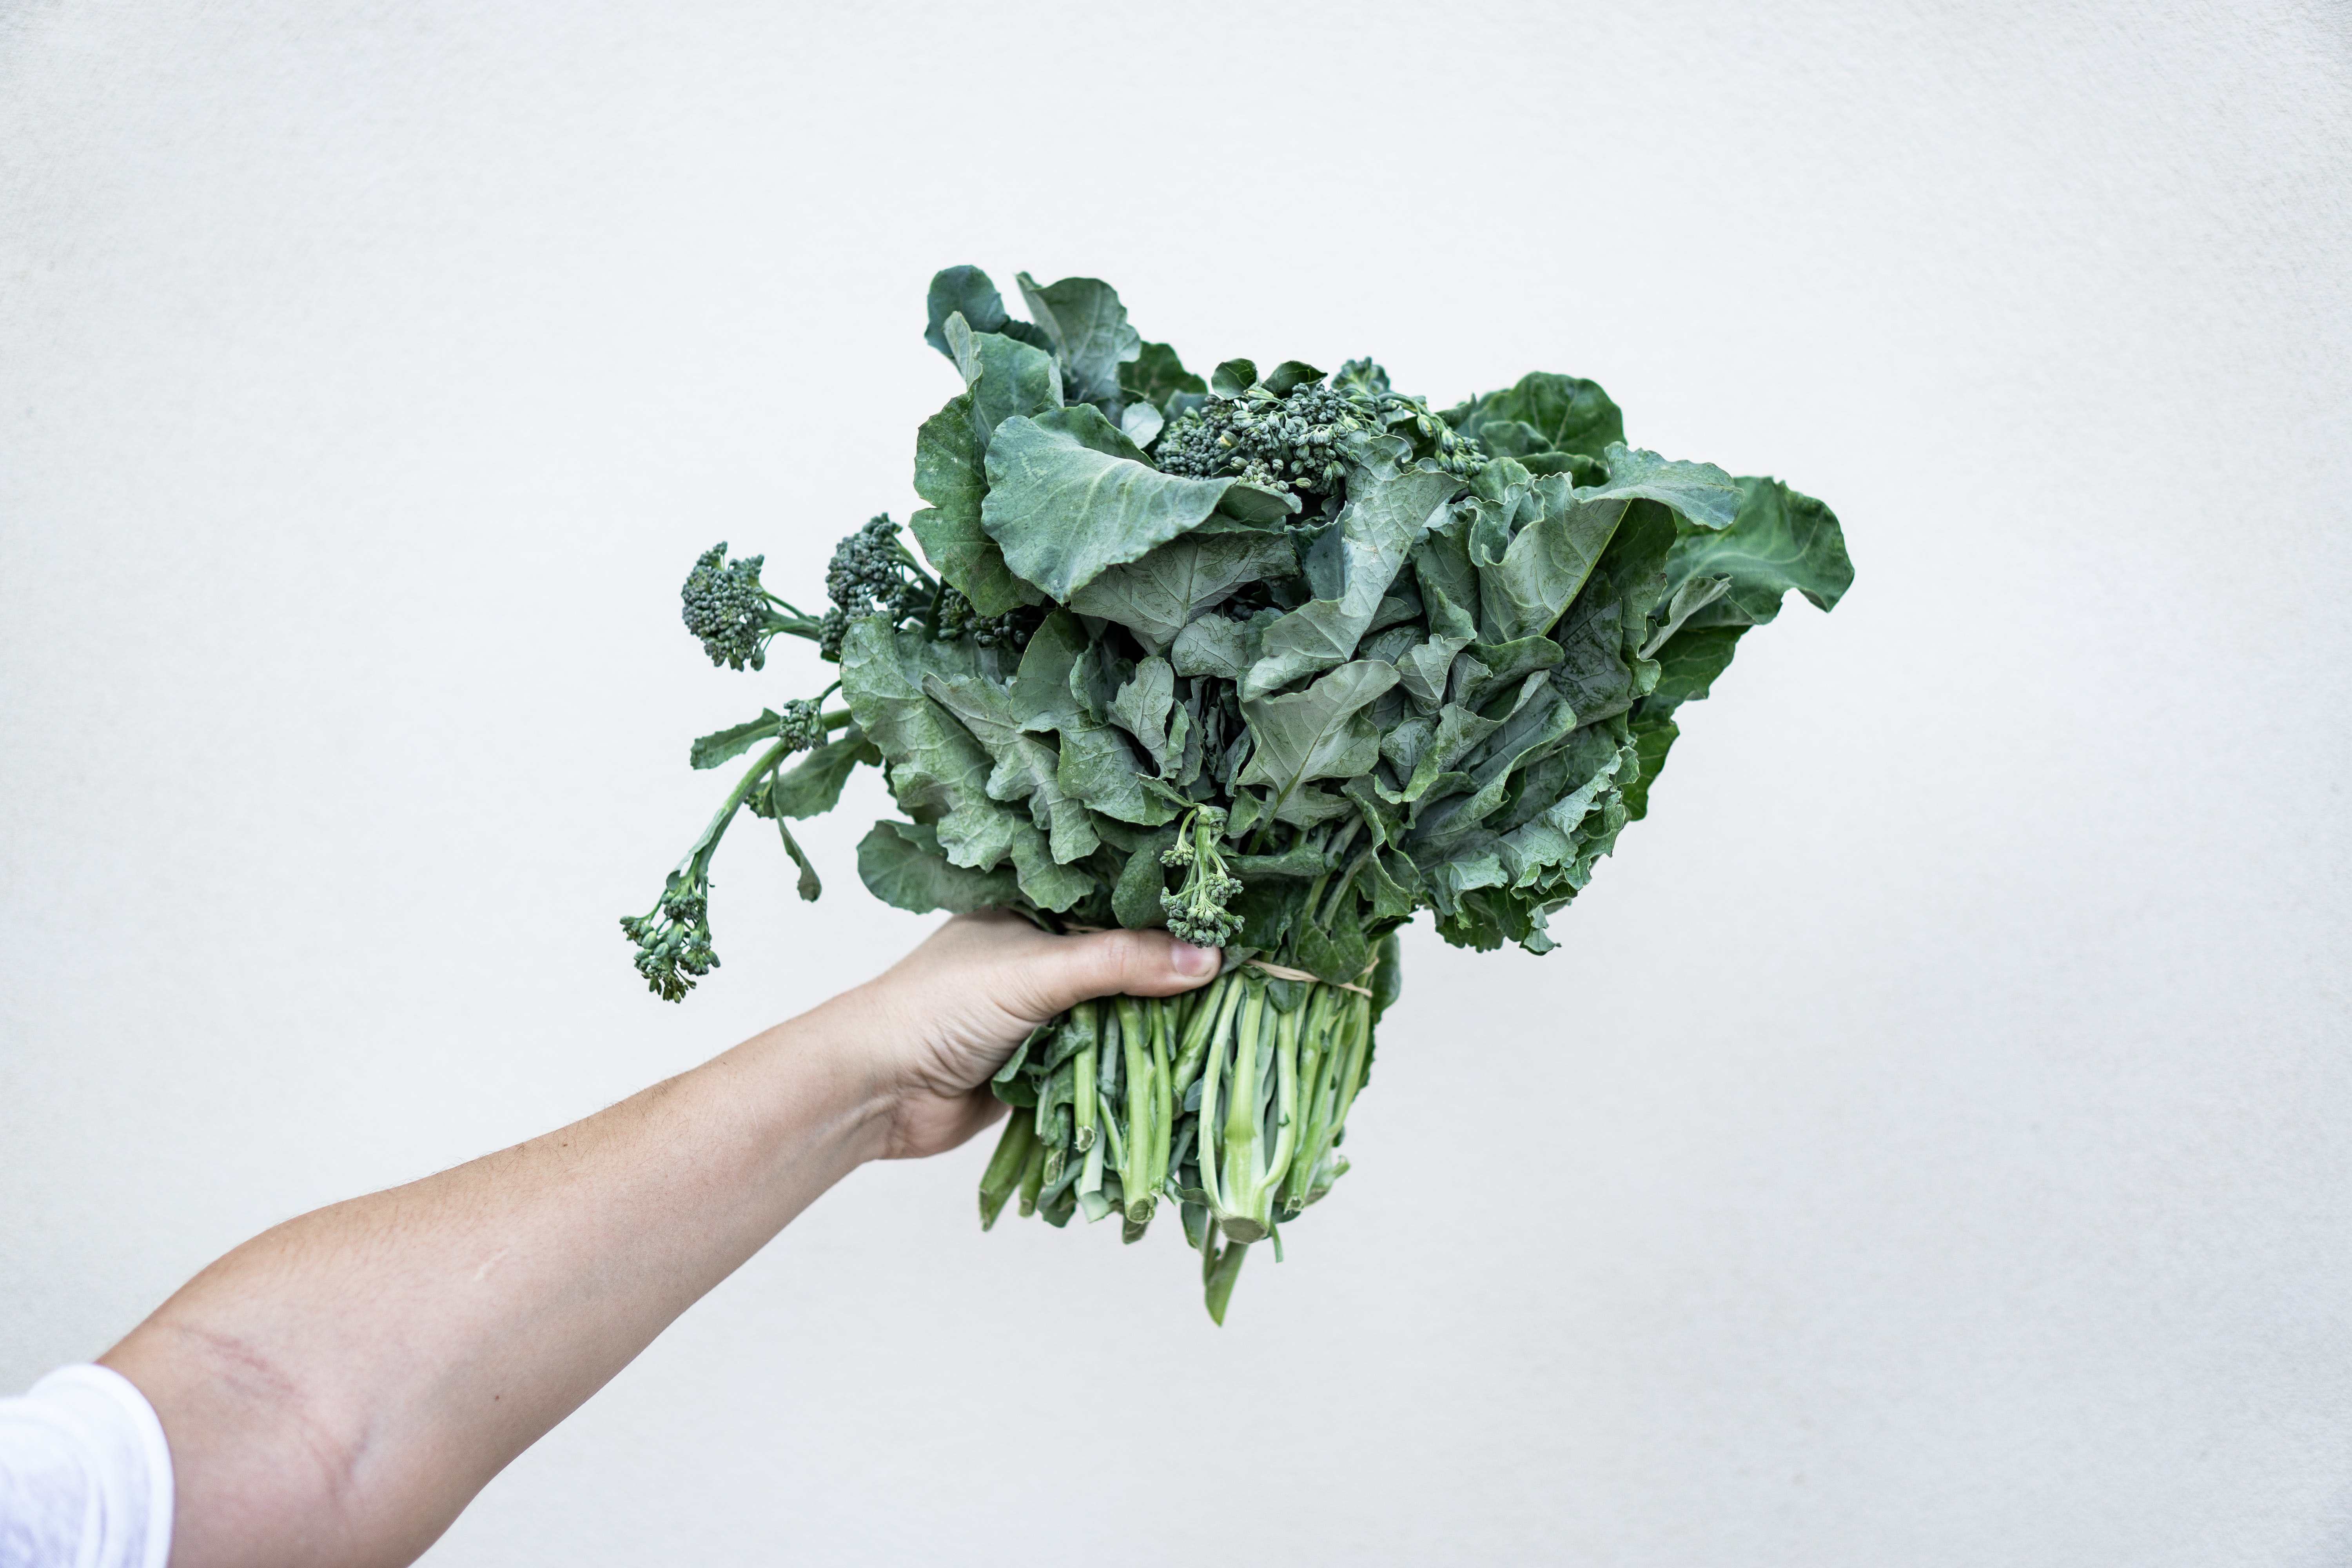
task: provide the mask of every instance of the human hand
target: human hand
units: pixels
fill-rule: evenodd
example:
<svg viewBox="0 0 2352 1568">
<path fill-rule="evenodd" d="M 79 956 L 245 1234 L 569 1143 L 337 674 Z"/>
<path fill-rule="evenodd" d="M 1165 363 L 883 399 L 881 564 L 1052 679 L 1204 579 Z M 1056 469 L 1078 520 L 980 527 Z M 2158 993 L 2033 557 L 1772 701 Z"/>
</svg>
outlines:
<svg viewBox="0 0 2352 1568">
<path fill-rule="evenodd" d="M 1215 976 L 1221 963 L 1216 950 L 1192 946 L 1158 931 L 1118 931 L 1056 937 L 1002 910 L 956 916 L 883 975 L 827 1005 L 856 1011 L 887 1110 L 884 1158 L 920 1158 L 955 1147 L 995 1120 L 1004 1108 L 985 1087 L 989 1079 L 1034 1028 L 1082 1000 L 1105 995 L 1168 996 L 1193 989 Z"/>
</svg>

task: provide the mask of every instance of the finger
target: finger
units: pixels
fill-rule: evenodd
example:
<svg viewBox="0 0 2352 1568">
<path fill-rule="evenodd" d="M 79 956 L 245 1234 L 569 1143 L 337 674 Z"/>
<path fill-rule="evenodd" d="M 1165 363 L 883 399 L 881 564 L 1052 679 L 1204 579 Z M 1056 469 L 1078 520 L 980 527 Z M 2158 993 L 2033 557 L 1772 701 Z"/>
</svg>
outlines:
<svg viewBox="0 0 2352 1568">
<path fill-rule="evenodd" d="M 1058 937 L 1039 944 L 1034 957 L 1024 964 L 1022 977 L 1032 1005 L 1027 1010 L 1032 1016 L 1050 1016 L 1080 1001 L 1115 994 L 1150 997 L 1172 995 L 1197 988 L 1218 973 L 1222 957 L 1216 949 L 1195 946 L 1157 931 L 1118 931 Z"/>
</svg>

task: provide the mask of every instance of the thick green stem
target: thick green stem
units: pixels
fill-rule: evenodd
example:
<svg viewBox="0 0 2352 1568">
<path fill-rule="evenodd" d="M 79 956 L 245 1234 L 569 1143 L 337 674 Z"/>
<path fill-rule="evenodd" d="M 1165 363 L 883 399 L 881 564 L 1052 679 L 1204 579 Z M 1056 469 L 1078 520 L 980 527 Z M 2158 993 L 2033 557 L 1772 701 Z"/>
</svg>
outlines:
<svg viewBox="0 0 2352 1568">
<path fill-rule="evenodd" d="M 1217 1325 L 1223 1326 L 1235 1281 L 1247 1252 L 1248 1243 L 1228 1239 L 1221 1248 L 1217 1243 L 1217 1226 L 1213 1223 L 1202 1248 L 1204 1300 L 1209 1314 Z"/>
<path fill-rule="evenodd" d="M 1072 1097 L 1074 1122 L 1072 1152 L 1084 1154 L 1095 1149 L 1097 1138 L 1097 1049 L 1098 1035 L 1096 1003 L 1085 1001 L 1073 1009 L 1073 1017 L 1081 1031 L 1081 1042 L 1072 1058 L 1074 1072 Z"/>
<path fill-rule="evenodd" d="M 978 1192 L 982 1231 L 992 1228 L 1004 1205 L 1021 1182 L 1034 1139 L 1034 1118 L 1018 1115 L 1008 1115 L 1004 1131 L 982 1179 Z"/>
<path fill-rule="evenodd" d="M 1243 983 L 1237 974 L 1228 973 L 1197 994 L 1200 1000 L 1187 1016 L 1181 1049 L 1171 1073 L 1171 1090 L 1181 1100 L 1200 1075 L 1205 1059 L 1218 1050 L 1230 1029 L 1243 994 Z"/>
<path fill-rule="evenodd" d="M 1030 1217 L 1036 1212 L 1039 1197 L 1045 1185 L 1047 1151 L 1044 1139 L 1034 1135 L 1020 1179 L 1018 1211 L 1022 1217 Z"/>
<path fill-rule="evenodd" d="M 1166 1130 L 1158 1114 L 1158 1079 L 1150 1048 L 1160 1031 L 1147 1016 L 1147 1004 L 1136 998 L 1122 995 L 1115 1000 L 1121 1035 L 1127 1127 L 1126 1147 L 1118 1165 L 1126 1218 L 1136 1226 L 1149 1222 L 1157 1205 L 1157 1183 L 1152 1173 L 1155 1164 L 1164 1162 Z M 1162 1011 L 1155 1002 L 1150 1011 Z"/>
</svg>

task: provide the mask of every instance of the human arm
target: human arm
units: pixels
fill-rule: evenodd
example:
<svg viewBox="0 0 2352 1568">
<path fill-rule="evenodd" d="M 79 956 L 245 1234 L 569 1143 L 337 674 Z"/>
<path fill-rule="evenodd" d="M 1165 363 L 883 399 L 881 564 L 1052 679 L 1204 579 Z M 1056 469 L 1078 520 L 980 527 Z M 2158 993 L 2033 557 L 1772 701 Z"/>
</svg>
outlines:
<svg viewBox="0 0 2352 1568">
<path fill-rule="evenodd" d="M 957 1146 L 997 1115 L 985 1079 L 1030 1029 L 1081 998 L 1111 994 L 1173 995 L 1214 974 L 1215 954 L 1150 931 L 1054 938 L 1006 915 L 958 917 L 880 977 L 583 1121 L 419 1182 L 313 1212 L 265 1233 L 211 1265 L 101 1360 L 145 1393 L 168 1435 L 177 1484 L 173 1568 L 404 1564 L 424 1552 L 489 1479 L 615 1374 L 685 1309 L 738 1268 L 829 1186 L 866 1159 L 919 1157 Z"/>
</svg>

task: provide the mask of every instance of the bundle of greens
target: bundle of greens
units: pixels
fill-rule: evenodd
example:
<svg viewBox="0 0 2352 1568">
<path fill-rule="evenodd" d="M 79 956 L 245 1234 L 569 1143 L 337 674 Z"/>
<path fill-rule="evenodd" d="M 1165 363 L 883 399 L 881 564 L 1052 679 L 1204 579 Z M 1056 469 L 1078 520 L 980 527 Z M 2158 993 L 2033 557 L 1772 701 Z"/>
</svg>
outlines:
<svg viewBox="0 0 2352 1568">
<path fill-rule="evenodd" d="M 757 752 L 649 911 L 622 921 L 651 991 L 675 1001 L 718 963 L 708 919 L 710 858 L 741 809 L 774 822 L 813 900 L 821 882 L 787 824 L 830 809 L 859 763 L 878 765 L 907 820 L 878 822 L 859 847 L 858 873 L 876 897 L 913 912 L 1006 907 L 1053 931 L 1159 927 L 1225 953 L 1221 977 L 1191 996 L 1087 1004 L 1036 1032 L 993 1080 L 1013 1112 L 980 1188 L 984 1228 L 1011 1203 L 1055 1225 L 1117 1215 L 1132 1242 L 1168 1199 L 1202 1258 L 1209 1311 L 1221 1322 L 1242 1257 L 1321 1198 L 1349 1165 L 1339 1148 L 1373 1058 L 1373 1026 L 1400 991 L 1396 931 L 1425 908 L 1448 942 L 1549 951 L 1548 919 L 1578 894 L 1624 825 L 1643 816 L 1684 703 L 1706 697 L 1748 629 L 1773 619 L 1790 588 L 1828 610 L 1853 577 L 1839 524 L 1827 507 L 1780 484 L 1627 447 L 1620 410 L 1594 382 L 1542 372 L 1443 412 L 1392 389 L 1379 365 L 1223 363 L 1203 382 L 1166 344 L 1142 342 L 1112 289 L 1097 279 L 1018 280 L 1031 320 L 1013 319 L 985 273 L 960 266 L 932 280 L 926 340 L 954 364 L 963 387 L 917 433 L 913 552 L 886 515 L 839 542 L 819 616 L 775 596 L 761 581 L 761 558 L 704 553 L 683 587 L 684 621 L 715 664 L 760 670 L 776 636 L 805 637 L 840 671 L 822 691 L 693 742 L 697 769 Z"/>
</svg>

